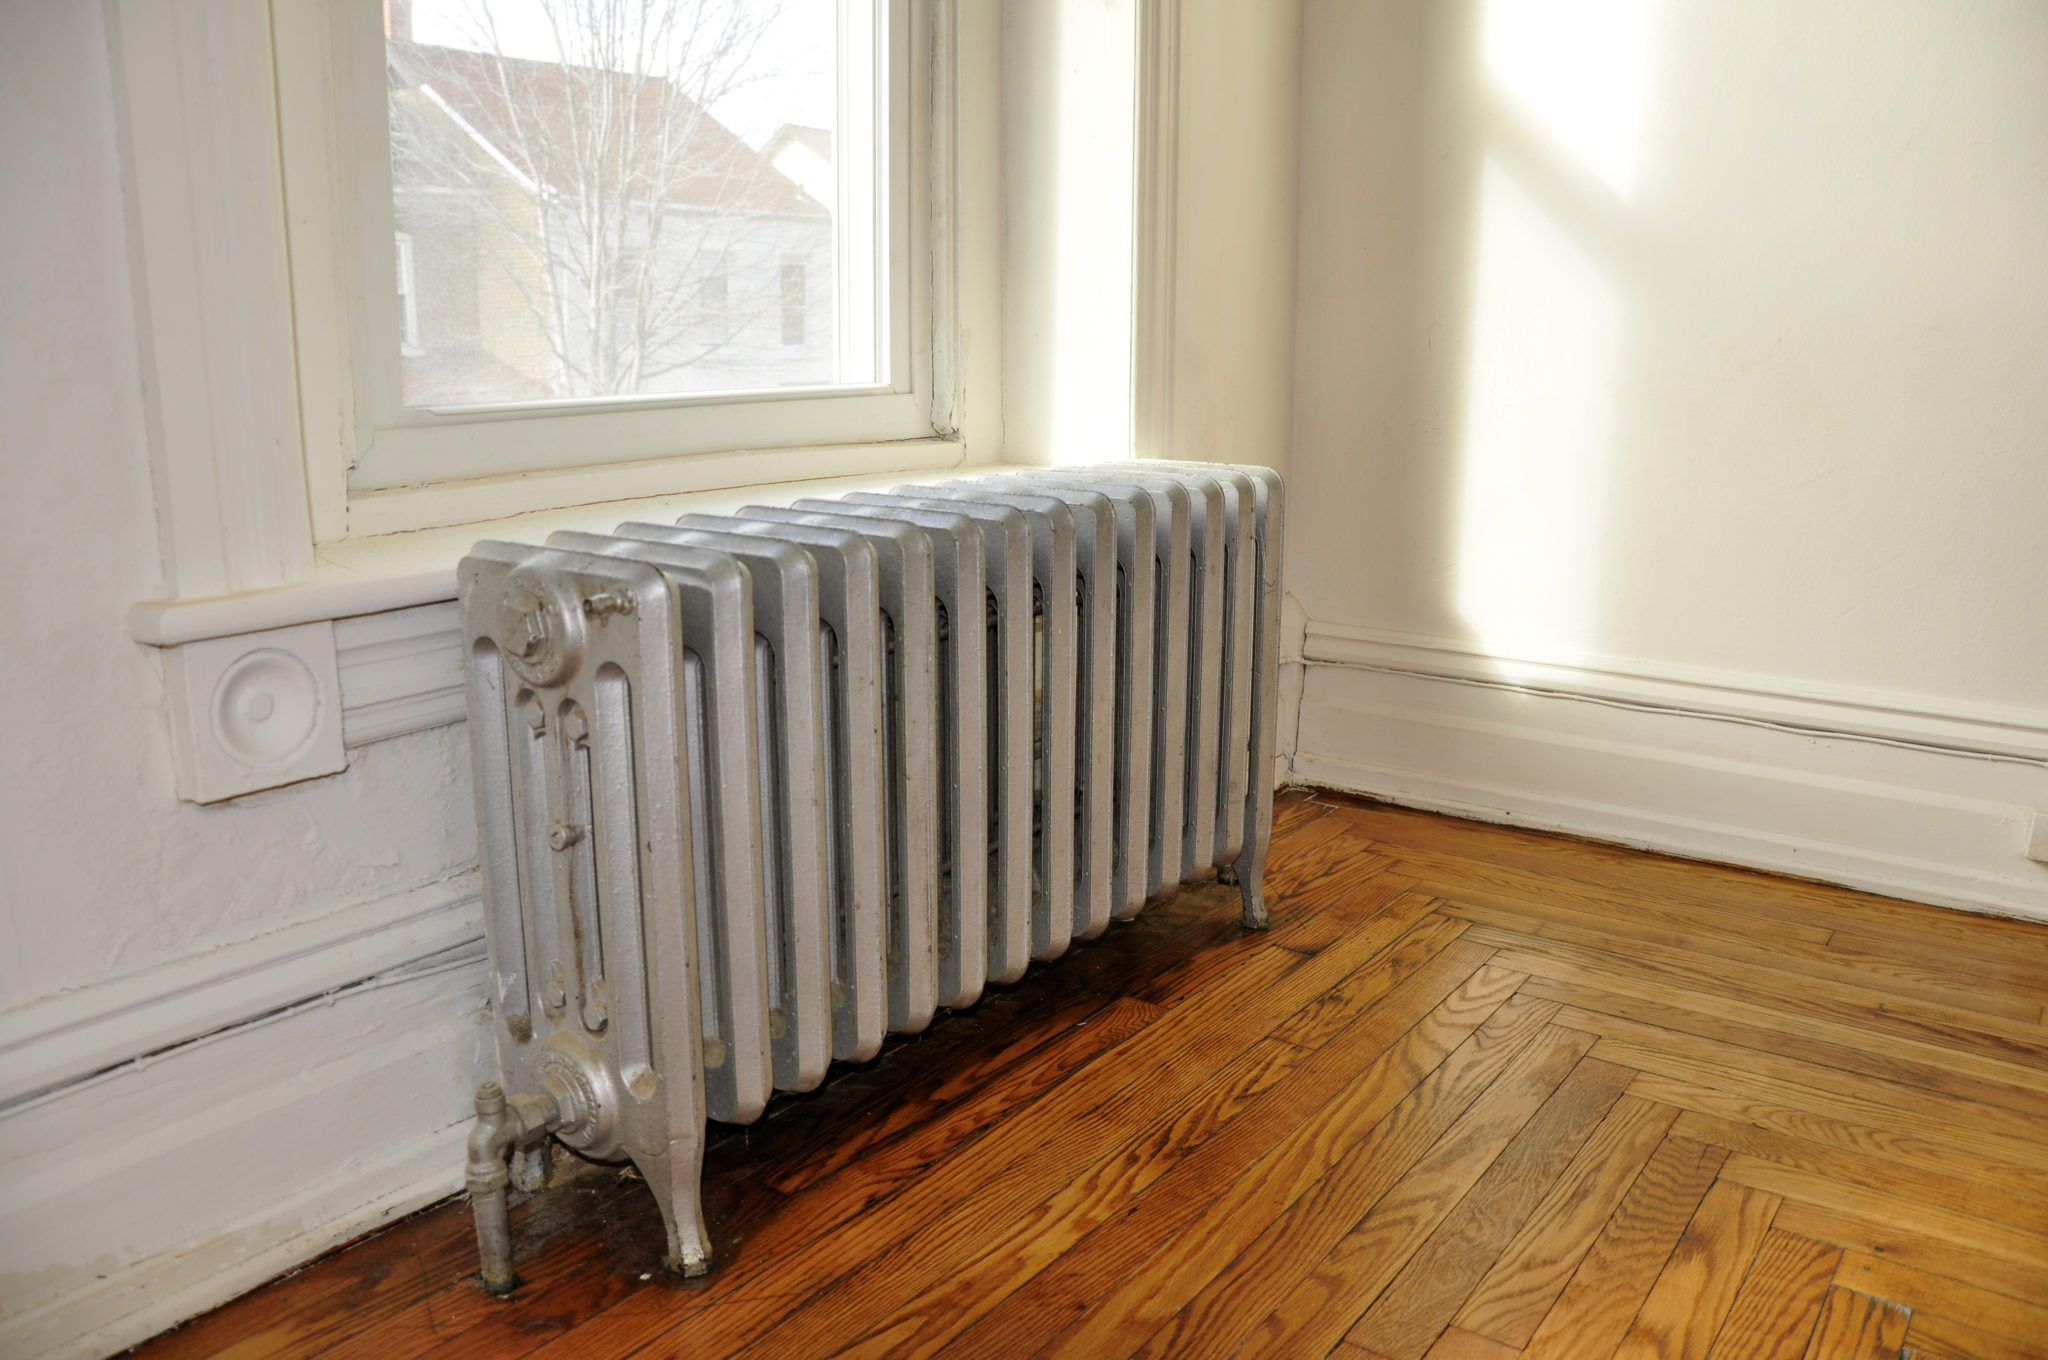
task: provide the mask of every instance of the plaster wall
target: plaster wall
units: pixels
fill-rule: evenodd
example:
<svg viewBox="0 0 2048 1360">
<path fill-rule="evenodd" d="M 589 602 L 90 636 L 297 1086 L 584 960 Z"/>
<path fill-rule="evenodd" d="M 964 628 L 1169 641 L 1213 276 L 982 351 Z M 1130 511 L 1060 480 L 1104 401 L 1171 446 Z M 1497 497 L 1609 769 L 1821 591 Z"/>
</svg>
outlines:
<svg viewBox="0 0 2048 1360">
<path fill-rule="evenodd" d="M 2048 618 L 2034 592 L 2048 571 L 2048 385 L 2039 380 L 2048 348 L 2048 156 L 2048 9 L 1893 0 L 1846 6 L 1719 0 L 1581 0 L 1537 6 L 1506 0 L 1308 0 L 1304 33 L 1295 454 L 1299 486 L 1292 581 L 1311 618 L 1470 641 L 1489 653 L 1619 657 L 2038 710 L 2048 692 Z"/>
<path fill-rule="evenodd" d="M 175 797 L 159 657 L 123 630 L 128 605 L 165 594 L 106 14 L 101 5 L 9 2 L 0 17 L 0 335 L 0 620 L 0 683 L 15 700 L 0 757 L 0 1057 L 9 1086 L 0 1100 L 0 1351 L 12 1355 L 102 1355 L 445 1191 L 458 1166 L 465 1091 L 486 1056 L 481 959 L 469 895 L 474 833 L 464 729 L 448 726 L 356 749 L 344 774 L 204 808 Z M 35 1090 L 41 1052 L 84 1044 L 100 1055 L 52 1090 Z M 400 922 L 390 945 L 354 938 L 357 918 Z M 440 926 L 403 928 L 423 908 Z"/>
<path fill-rule="evenodd" d="M 165 594 L 151 475 L 104 13 L 95 5 L 8 4 L 0 68 L 0 281 L 8 323 L 0 331 L 0 449 L 0 562 L 8 645 L 0 649 L 0 681 L 21 706 L 0 762 L 7 812 L 0 820 L 0 1011 L 454 875 L 475 857 L 467 755 L 459 729 L 443 729 L 361 749 L 347 774 L 207 808 L 178 802 L 173 786 L 158 653 L 127 638 L 121 616 L 131 603 Z"/>
<path fill-rule="evenodd" d="M 1707 0 L 1307 0 L 1304 22 L 1289 584 L 1305 626 L 1297 775 L 1414 803 L 1802 873 L 1950 905 L 2048 916 L 2048 867 L 2027 858 L 2028 829 L 2048 800 L 2048 545 L 2040 510 L 2048 501 L 2048 156 L 2048 11 L 2036 5 L 1884 0 L 1850 6 Z"/>
</svg>

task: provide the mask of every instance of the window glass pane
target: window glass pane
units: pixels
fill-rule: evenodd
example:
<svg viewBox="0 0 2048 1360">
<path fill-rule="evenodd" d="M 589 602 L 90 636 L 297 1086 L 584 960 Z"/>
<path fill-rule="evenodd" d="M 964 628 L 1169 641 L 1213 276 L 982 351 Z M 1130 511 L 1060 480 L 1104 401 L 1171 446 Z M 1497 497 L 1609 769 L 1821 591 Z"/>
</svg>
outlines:
<svg viewBox="0 0 2048 1360">
<path fill-rule="evenodd" d="M 872 317 L 885 290 L 875 258 L 877 131 L 869 114 L 847 129 L 841 110 L 873 110 L 874 32 L 841 33 L 862 24 L 863 6 L 834 0 L 388 0 L 386 27 L 395 228 L 402 240 L 399 370 L 403 404 L 437 407 L 883 383 Z"/>
</svg>

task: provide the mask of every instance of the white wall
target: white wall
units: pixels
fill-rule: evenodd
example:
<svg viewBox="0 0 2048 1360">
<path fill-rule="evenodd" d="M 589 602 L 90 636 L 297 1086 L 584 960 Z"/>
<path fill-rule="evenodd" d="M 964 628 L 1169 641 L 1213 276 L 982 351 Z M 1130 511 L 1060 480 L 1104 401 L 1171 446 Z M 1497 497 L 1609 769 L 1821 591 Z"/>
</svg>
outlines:
<svg viewBox="0 0 2048 1360">
<path fill-rule="evenodd" d="M 1301 771 L 1405 799 L 1818 874 L 1936 900 L 2048 914 L 2048 871 L 2020 854 L 2028 812 L 2048 804 L 2048 612 L 2035 595 L 2048 574 L 2048 382 L 2048 157 L 2048 8 L 1890 0 L 1850 6 L 1719 0 L 1308 0 L 1305 26 L 1291 588 L 1309 617 Z M 1726 778 L 1690 777 L 1718 761 Z"/>
<path fill-rule="evenodd" d="M 478 1065 L 482 967 L 474 947 L 407 970 L 407 960 L 476 936 L 467 866 L 474 856 L 467 751 L 458 726 L 360 749 L 344 775 L 204 809 L 174 798 L 158 656 L 123 633 L 127 606 L 163 594 L 106 26 L 100 6 L 13 0 L 0 16 L 0 421 L 0 587 L 8 644 L 0 649 L 0 685 L 14 698 L 0 769 L 0 1106 L 0 1353 L 99 1352 L 127 1344 L 181 1314 L 181 1296 L 208 1303 L 321 1247 L 337 1221 L 350 1233 L 456 1181 L 465 1093 Z M 330 1004 L 255 1020 L 270 1008 L 351 986 Z M 226 1032 L 134 1064 L 120 1061 L 225 1025 Z M 50 1072 L 65 1074 L 59 1091 L 33 1094 Z M 377 939 L 352 938 L 356 922 L 377 924 Z"/>
<path fill-rule="evenodd" d="M 123 632 L 128 606 L 171 593 L 152 459 L 144 286 L 124 178 L 118 72 L 102 5 L 0 0 L 0 467 L 0 587 L 10 639 L 0 664 L 17 715 L 0 760 L 0 1354 L 107 1355 L 458 1186 L 469 1089 L 490 1065 L 466 741 L 461 725 L 451 604 L 338 622 L 344 730 L 356 741 L 346 773 L 202 808 L 175 797 L 159 654 Z M 1172 450 L 1184 456 L 1283 463 L 1286 453 L 1298 7 L 1186 0 L 1179 227 Z M 978 428 L 997 429 L 1003 351 L 991 233 L 959 266 L 966 315 L 984 320 L 963 361 Z M 991 83 L 1001 48 L 982 34 L 995 12 L 963 5 L 975 65 L 962 78 Z M 515 529 L 520 536 L 617 522 L 618 507 L 591 506 Z M 1135 8 L 1072 6 L 1080 38 L 1090 23 L 1129 33 Z M 993 173 L 966 166 L 963 208 L 988 221 Z M 748 488 L 704 495 L 691 508 L 730 509 L 777 493 Z M 1060 426 L 1041 410 L 1013 430 L 1023 446 Z M 448 530 L 415 536 L 425 556 L 475 535 Z M 1035 31 L 1048 67 L 1077 54 Z M 1128 367 L 1103 406 L 1130 398 Z M 186 54 L 152 53 L 158 78 Z M 1118 298 L 1081 300 L 1113 316 Z M 1123 432 L 1091 454 L 1122 453 Z"/>
<path fill-rule="evenodd" d="M 1293 377 L 1297 141 L 1301 38 L 1301 0 L 1180 0 L 1180 105 L 1169 445 L 1174 458 L 1267 465 L 1288 474 Z"/>
</svg>

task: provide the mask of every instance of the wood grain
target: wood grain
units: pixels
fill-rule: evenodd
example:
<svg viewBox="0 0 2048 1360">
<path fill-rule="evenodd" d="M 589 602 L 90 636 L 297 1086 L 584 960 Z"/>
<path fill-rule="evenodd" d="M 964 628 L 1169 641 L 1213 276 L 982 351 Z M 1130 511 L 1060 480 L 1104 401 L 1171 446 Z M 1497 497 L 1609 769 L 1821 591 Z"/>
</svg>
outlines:
<svg viewBox="0 0 2048 1360">
<path fill-rule="evenodd" d="M 1724 1176 L 1705 1196 L 1616 1353 L 1617 1360 L 1704 1360 L 1779 1206 L 1779 1197 L 1728 1181 Z"/>
<path fill-rule="evenodd" d="M 2038 1306 L 1959 1280 L 1921 1270 L 1898 1261 L 1852 1250 L 1844 1253 L 1834 1281 L 1844 1287 L 1902 1304 L 1919 1315 L 1923 1312 L 1968 1320 L 1973 1326 L 2011 1341 L 2026 1342 L 2048 1338 L 2048 1307 Z"/>
<path fill-rule="evenodd" d="M 1990 1332 L 1980 1326 L 1932 1313 L 1915 1310 L 1905 1333 L 1906 1354 L 1931 1360 L 2048 1360 L 2048 1333 L 2036 1333 L 2031 1341 Z"/>
<path fill-rule="evenodd" d="M 1456 1325 L 1516 1347 L 1525 1346 L 1676 1118 L 1678 1110 L 1626 1096 L 1619 1101 L 1479 1284 L 1456 1320 Z"/>
<path fill-rule="evenodd" d="M 710 1128 L 703 1193 L 719 1263 L 707 1279 L 683 1283 L 659 1270 L 661 1215 L 636 1178 L 562 1157 L 556 1184 L 514 1208 L 521 1289 L 502 1301 L 477 1290 L 471 1224 L 460 1200 L 414 1217 L 149 1344 L 144 1358 L 438 1355 L 517 1360 L 756 1356 L 784 1358 L 1319 1354 L 1361 1360 L 1595 1360 L 1675 1354 L 1725 1360 L 1913 1354 L 1945 1360 L 2043 1360 L 2048 1310 L 2048 928 L 1295 790 L 1279 797 L 1268 886 L 1274 929 L 1243 932 L 1228 888 L 1194 884 L 916 1037 L 893 1037 L 873 1063 L 833 1069 L 818 1092 L 776 1101 L 755 1126 Z"/>
<path fill-rule="evenodd" d="M 1829 1290 L 1805 1354 L 1807 1360 L 1895 1360 L 1907 1336 L 1909 1317 L 1907 1310 L 1895 1304 L 1835 1286 Z"/>
<path fill-rule="evenodd" d="M 1524 1354 L 1534 1360 L 1577 1360 L 1585 1356 L 1610 1356 L 1618 1347 L 1718 1173 L 1726 1151 L 1672 1135 L 1662 1143 L 1640 1173 L 1526 1346 Z"/>
<path fill-rule="evenodd" d="M 1840 1248 L 1774 1229 L 1768 1233 L 1714 1342 L 1710 1360 L 1801 1360 L 1844 1252 Z"/>
<path fill-rule="evenodd" d="M 1631 1072 L 1590 1058 L 1583 1061 L 1408 1262 L 1393 1282 L 1347 1333 L 1348 1339 L 1391 1360 L 1417 1360 L 1428 1352 L 1488 1269 L 1625 1089 Z"/>
</svg>

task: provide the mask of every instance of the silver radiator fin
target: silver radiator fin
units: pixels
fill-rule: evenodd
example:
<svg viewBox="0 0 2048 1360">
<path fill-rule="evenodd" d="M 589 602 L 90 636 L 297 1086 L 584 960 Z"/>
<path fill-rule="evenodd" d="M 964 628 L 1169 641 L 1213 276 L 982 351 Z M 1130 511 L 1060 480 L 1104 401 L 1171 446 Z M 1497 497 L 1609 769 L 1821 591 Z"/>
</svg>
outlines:
<svg viewBox="0 0 2048 1360">
<path fill-rule="evenodd" d="M 701 1274 L 711 1261 L 698 1195 L 706 1120 L 754 1121 L 774 1091 L 814 1090 L 831 1062 L 873 1058 L 888 1033 L 910 1033 L 1111 927 L 1183 882 L 1216 871 L 1239 884 L 1246 926 L 1264 927 L 1263 873 L 1271 831 L 1284 489 L 1270 469 L 1149 461 L 993 476 L 587 533 L 558 533 L 544 546 L 481 542 L 460 567 L 480 845 L 502 1080 L 480 1089 L 467 1169 L 489 1289 L 513 1287 L 505 1194 L 514 1167 L 529 1178 L 550 1136 L 593 1158 L 631 1160 L 660 1199 L 673 1269 Z"/>
</svg>

